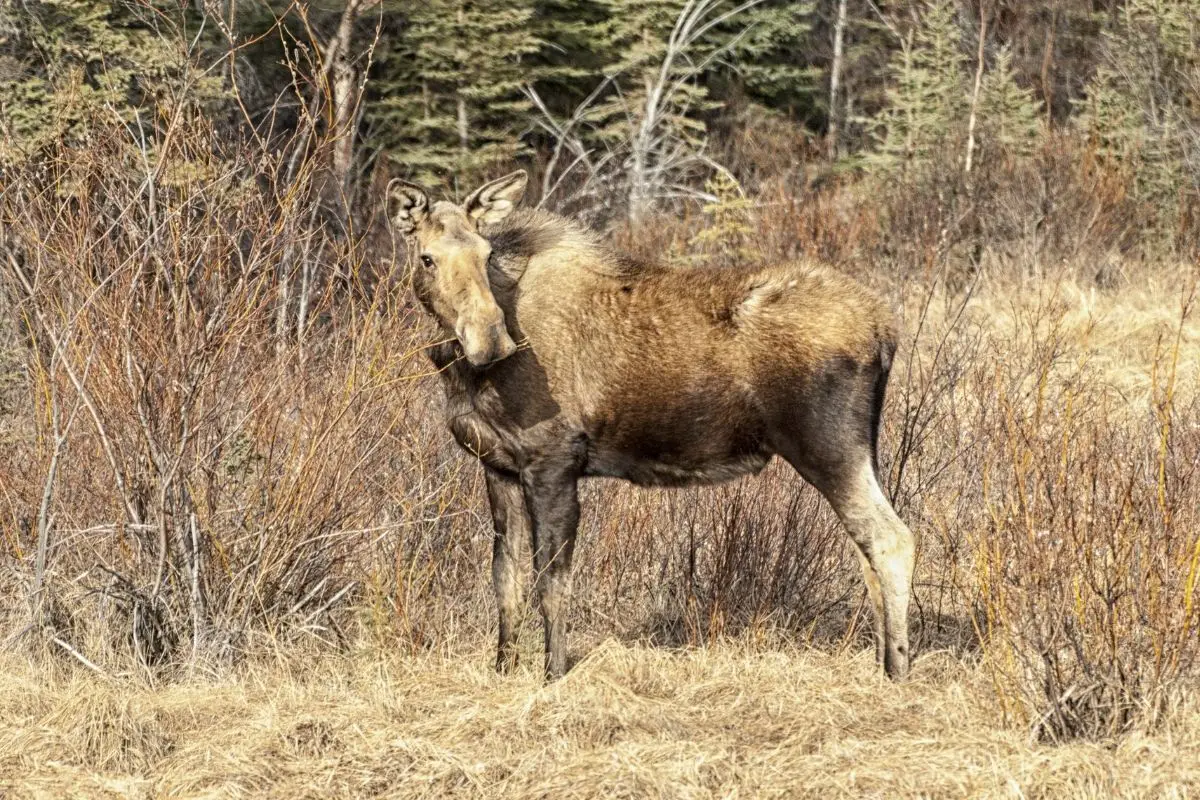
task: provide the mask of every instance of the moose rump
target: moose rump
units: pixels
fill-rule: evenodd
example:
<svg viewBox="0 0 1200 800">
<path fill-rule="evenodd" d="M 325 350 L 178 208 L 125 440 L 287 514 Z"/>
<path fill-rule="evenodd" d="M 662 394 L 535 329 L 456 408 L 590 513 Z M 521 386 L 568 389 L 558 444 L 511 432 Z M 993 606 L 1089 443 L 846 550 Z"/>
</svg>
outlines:
<svg viewBox="0 0 1200 800">
<path fill-rule="evenodd" d="M 516 658 L 514 620 L 524 600 L 516 560 L 520 538 L 531 537 L 546 639 L 546 671 L 551 678 L 565 672 L 565 618 L 571 558 L 579 513 L 577 481 L 586 476 L 615 477 L 646 485 L 713 483 L 756 472 L 778 454 L 829 500 L 857 547 L 875 614 L 879 656 L 890 676 L 901 677 L 908 671 L 907 612 L 914 551 L 913 538 L 880 489 L 876 473 L 876 442 L 888 373 L 896 339 L 891 313 L 877 298 L 857 283 L 815 264 L 789 263 L 754 269 L 679 269 L 630 261 L 569 220 L 542 211 L 513 209 L 525 186 L 525 173 L 516 173 L 482 187 L 461 206 L 443 202 L 431 205 L 421 188 L 401 183 L 391 191 L 393 224 L 408 236 L 415 287 L 422 302 L 452 339 L 430 350 L 446 391 L 449 426 L 458 441 L 484 463 L 496 534 L 492 568 L 501 620 L 497 668 L 511 670 Z M 462 318 L 503 322 L 488 347 L 473 346 L 456 332 Z"/>
</svg>

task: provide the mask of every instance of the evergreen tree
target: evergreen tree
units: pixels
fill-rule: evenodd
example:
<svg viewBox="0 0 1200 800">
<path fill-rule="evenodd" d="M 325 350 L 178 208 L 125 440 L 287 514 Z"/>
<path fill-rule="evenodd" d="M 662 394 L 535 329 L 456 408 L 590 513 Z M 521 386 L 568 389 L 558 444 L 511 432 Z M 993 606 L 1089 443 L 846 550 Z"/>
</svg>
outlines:
<svg viewBox="0 0 1200 800">
<path fill-rule="evenodd" d="M 660 68 L 667 53 L 670 37 L 685 3 L 681 0 L 599 0 L 606 16 L 596 30 L 601 51 L 611 54 L 603 69 L 605 74 L 613 77 L 616 89 L 608 95 L 608 102 L 599 105 L 592 117 L 597 123 L 601 137 L 610 141 L 619 141 L 629 137 L 629 128 L 635 127 L 644 108 L 647 93 L 658 82 Z M 675 59 L 669 79 L 676 82 L 673 109 L 679 112 L 671 116 L 669 123 L 687 138 L 698 140 L 706 131 L 698 112 L 715 107 L 709 100 L 707 89 L 698 79 L 697 64 L 704 64 L 713 53 L 712 38 L 703 38 L 689 47 L 685 58 Z"/>
<path fill-rule="evenodd" d="M 541 97 L 556 113 L 567 114 L 591 91 L 610 59 L 604 48 L 598 46 L 599 31 L 605 12 L 598 0 L 535 0 L 532 28 L 542 47 L 527 60 Z"/>
<path fill-rule="evenodd" d="M 692 237 L 688 244 L 696 251 L 690 260 L 708 264 L 717 263 L 718 259 L 728 265 L 753 263 L 757 254 L 752 244 L 755 231 L 753 224 L 754 201 L 746 196 L 736 180 L 727 171 L 719 171 L 705 183 L 705 189 L 714 199 L 704 205 L 702 210 L 708 219 L 707 224 Z"/>
<path fill-rule="evenodd" d="M 1102 157 L 1131 174 L 1137 199 L 1141 200 L 1160 229 L 1156 238 L 1170 243 L 1178 228 L 1182 194 L 1200 198 L 1200 120 L 1200 26 L 1200 0 L 1130 0 L 1104 34 L 1104 59 L 1087 88 L 1087 97 L 1079 105 L 1078 126 L 1092 138 Z"/>
<path fill-rule="evenodd" d="M 950 0 L 929 0 L 918 24 L 890 65 L 892 84 L 887 93 L 888 105 L 876 119 L 879 140 L 877 149 L 867 160 L 878 168 L 889 169 L 908 163 L 919 165 L 934 157 L 944 158 L 947 144 L 960 138 L 965 128 L 968 102 L 962 35 L 957 23 L 954 3 Z"/>
<path fill-rule="evenodd" d="M 996 56 L 994 66 L 984 74 L 979 99 L 979 113 L 983 150 L 1017 156 L 1028 155 L 1041 133 L 1041 103 L 1035 100 L 1031 91 L 1018 85 L 1013 67 L 1011 49 L 1002 46 Z"/>
<path fill-rule="evenodd" d="M 717 107 L 713 97 L 722 97 L 736 84 L 754 101 L 778 109 L 810 104 L 817 87 L 818 70 L 799 55 L 807 50 L 805 43 L 812 30 L 813 1 L 767 0 L 759 4 L 739 11 L 718 23 L 720 16 L 736 10 L 738 3 L 716 3 L 704 20 L 717 22 L 690 47 L 686 57 L 676 65 L 676 74 L 693 73 L 695 78 L 680 90 L 692 92 L 692 109 L 696 111 Z M 634 93 L 657 76 L 648 73 L 661 64 L 671 32 L 687 3 L 683 0 L 599 0 L 606 18 L 594 28 L 602 50 L 612 55 L 604 66 L 604 73 L 622 77 L 621 90 Z"/>
<path fill-rule="evenodd" d="M 599 0 L 606 16 L 596 29 L 603 51 L 613 54 L 605 69 L 613 89 L 590 111 L 591 138 L 620 161 L 622 173 L 617 179 L 627 193 L 630 218 L 638 221 L 657 200 L 678 195 L 683 184 L 711 173 L 711 163 L 703 156 L 709 119 L 722 102 L 710 89 L 733 76 L 766 96 L 794 97 L 812 89 L 809 72 L 788 62 L 790 47 L 803 32 L 811 5 L 774 3 L 758 9 L 725 0 Z M 756 67 L 742 73 L 742 68 L 752 61 Z"/>
<path fill-rule="evenodd" d="M 155 7 L 119 0 L 31 0 L 25 3 L 0 6 L 0 159 L 0 164 L 17 161 L 56 141 L 71 142 L 85 136 L 94 117 L 103 114 L 109 119 L 114 112 L 126 122 L 135 118 L 135 110 L 162 88 L 162 82 L 178 78 L 186 68 L 181 52 L 154 28 L 158 21 L 171 18 L 164 8 L 162 17 L 155 19 Z"/>
<path fill-rule="evenodd" d="M 837 113 L 840 124 L 839 143 L 844 152 L 861 152 L 875 146 L 878 127 L 876 116 L 888 105 L 888 84 L 885 78 L 890 75 L 889 65 L 895 54 L 897 38 L 890 27 L 872 12 L 853 1 L 850 7 L 859 13 L 849 13 L 846 22 L 844 49 L 841 73 L 839 107 Z M 826 115 L 833 114 L 833 110 L 824 108 Z M 826 61 L 832 62 L 832 52 Z"/>
<path fill-rule="evenodd" d="M 771 108 L 790 110 L 811 106 L 817 93 L 821 68 L 812 64 L 804 55 L 810 50 L 809 41 L 812 32 L 815 3 L 811 0 L 767 0 L 745 10 L 714 30 L 719 42 L 731 42 L 727 56 L 715 64 L 705 82 L 713 86 L 715 94 L 721 95 L 721 83 L 737 83 L 751 100 Z"/>
<path fill-rule="evenodd" d="M 397 34 L 381 43 L 367 113 L 375 143 L 388 151 L 410 177 L 429 183 L 448 182 L 463 176 L 473 178 L 493 165 L 512 160 L 524 151 L 518 136 L 528 123 L 531 105 L 520 88 L 538 77 L 531 58 L 543 45 L 533 32 L 534 3 L 530 0 L 428 0 L 408 7 L 406 17 Z"/>
</svg>

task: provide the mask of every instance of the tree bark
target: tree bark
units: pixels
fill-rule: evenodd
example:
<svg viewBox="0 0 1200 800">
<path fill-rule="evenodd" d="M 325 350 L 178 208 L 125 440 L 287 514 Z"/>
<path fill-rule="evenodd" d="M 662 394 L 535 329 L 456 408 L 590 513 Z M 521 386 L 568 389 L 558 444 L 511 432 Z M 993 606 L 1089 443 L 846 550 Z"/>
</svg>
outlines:
<svg viewBox="0 0 1200 800">
<path fill-rule="evenodd" d="M 361 13 L 377 5 L 382 0 L 347 0 L 336 32 L 325 48 L 321 74 L 315 77 L 316 84 L 308 109 L 308 118 L 310 122 L 317 119 L 319 110 L 325 97 L 333 93 L 332 84 L 336 82 L 336 67 L 342 59 L 349 61 L 349 54 L 354 25 Z M 294 179 L 299 165 L 308 148 L 310 138 L 313 134 L 311 124 L 302 131 L 294 147 L 287 171 L 289 183 Z"/>
<path fill-rule="evenodd" d="M 457 110 L 457 130 L 460 147 L 465 158 L 469 148 L 469 126 L 466 102 L 462 92 L 463 87 L 460 83 L 456 92 Z M 457 20 L 461 30 L 465 25 L 465 7 L 460 4 L 457 13 Z M 458 52 L 460 65 L 466 66 L 467 54 L 461 48 Z"/>
<path fill-rule="evenodd" d="M 979 38 L 977 54 L 977 65 L 970 105 L 970 110 L 968 124 L 968 137 L 964 173 L 970 173 L 972 169 L 974 152 L 976 146 L 975 135 L 977 120 L 978 103 L 985 63 L 985 49 L 988 18 L 988 8 L 985 0 L 980 6 L 980 19 Z"/>
<path fill-rule="evenodd" d="M 355 71 L 343 51 L 338 57 L 333 69 L 332 78 L 332 92 L 334 107 L 334 123 L 335 137 L 332 164 L 337 183 L 343 191 L 348 187 L 354 148 L 354 124 L 357 119 L 358 96 Z"/>
<path fill-rule="evenodd" d="M 830 161 L 836 160 L 839 148 L 839 130 L 838 109 L 840 85 L 844 47 L 844 37 L 847 9 L 847 0 L 838 0 L 837 12 L 834 30 L 833 55 L 830 72 L 829 118 L 827 136 L 827 154 Z"/>
<path fill-rule="evenodd" d="M 1046 31 L 1040 78 L 1042 86 L 1043 101 L 1046 113 L 1047 127 L 1051 125 L 1053 118 L 1053 109 L 1054 91 L 1052 81 L 1057 22 L 1058 18 L 1058 10 L 1056 7 L 1051 13 L 1050 23 Z"/>
<path fill-rule="evenodd" d="M 460 147 L 464 154 L 468 153 L 469 145 L 469 124 L 465 100 L 460 91 L 457 98 L 457 129 Z"/>
</svg>

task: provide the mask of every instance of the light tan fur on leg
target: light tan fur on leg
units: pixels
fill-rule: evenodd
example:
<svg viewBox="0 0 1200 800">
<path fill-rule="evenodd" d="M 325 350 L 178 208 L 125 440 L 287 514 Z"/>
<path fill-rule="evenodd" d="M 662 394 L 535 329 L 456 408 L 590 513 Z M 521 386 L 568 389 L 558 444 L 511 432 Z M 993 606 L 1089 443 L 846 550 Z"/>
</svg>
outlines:
<svg viewBox="0 0 1200 800">
<path fill-rule="evenodd" d="M 915 555 L 915 544 L 912 534 L 899 518 L 879 486 L 872 466 L 868 461 L 860 471 L 858 479 L 834 500 L 835 508 L 865 561 L 864 574 L 877 614 L 877 630 L 882 632 L 881 647 L 885 669 L 892 677 L 902 677 L 907 674 L 909 665 L 908 625 L 907 617 Z M 874 600 L 875 590 L 879 595 L 879 601 Z"/>
<path fill-rule="evenodd" d="M 881 666 L 884 662 L 884 644 L 886 633 L 884 626 L 884 613 L 883 598 L 878 578 L 874 570 L 862 549 L 856 545 L 855 552 L 859 559 L 872 611 L 876 646 L 876 660 Z"/>
</svg>

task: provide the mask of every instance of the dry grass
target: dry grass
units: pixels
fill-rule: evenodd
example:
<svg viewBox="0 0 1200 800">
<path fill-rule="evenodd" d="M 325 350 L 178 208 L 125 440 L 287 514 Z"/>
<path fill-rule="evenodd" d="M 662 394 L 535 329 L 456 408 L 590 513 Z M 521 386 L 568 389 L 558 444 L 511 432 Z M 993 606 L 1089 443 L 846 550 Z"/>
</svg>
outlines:
<svg viewBox="0 0 1200 800">
<path fill-rule="evenodd" d="M 1024 733 L 999 727 L 993 695 L 982 672 L 941 651 L 920 658 L 911 681 L 897 687 L 879 676 L 870 652 L 828 653 L 796 649 L 779 640 L 753 642 L 743 639 L 704 649 L 671 651 L 607 640 L 596 645 L 562 682 L 545 687 L 529 668 L 506 680 L 491 673 L 489 649 L 481 642 L 451 651 L 404 657 L 371 651 L 339 657 L 292 651 L 251 661 L 227 675 L 188 678 L 156 687 L 139 680 L 105 678 L 77 668 L 53 669 L 8 658 L 0 688 L 0 791 L 11 797 L 660 797 L 1189 797 L 1200 791 L 1200 720 L 1194 700 L 1154 735 L 1130 734 L 1113 747 L 1081 743 L 1055 747 L 1033 743 Z"/>
</svg>

